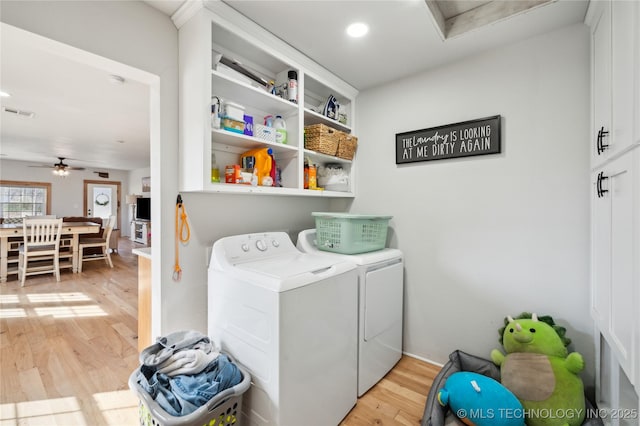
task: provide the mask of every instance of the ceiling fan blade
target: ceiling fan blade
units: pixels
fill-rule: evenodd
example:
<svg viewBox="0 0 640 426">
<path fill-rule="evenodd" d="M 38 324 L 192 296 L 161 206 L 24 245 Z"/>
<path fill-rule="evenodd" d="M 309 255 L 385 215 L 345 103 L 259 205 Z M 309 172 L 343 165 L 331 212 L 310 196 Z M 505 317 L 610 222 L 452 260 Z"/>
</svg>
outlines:
<svg viewBox="0 0 640 426">
<path fill-rule="evenodd" d="M 52 164 L 54 165 L 31 165 L 27 167 L 42 168 L 47 168 L 55 170 L 85 170 L 85 168 L 83 167 L 74 167 L 67 165 L 69 164 L 64 163 L 64 160 L 68 158 L 65 157 L 57 157 L 60 161 L 57 163 Z"/>
</svg>

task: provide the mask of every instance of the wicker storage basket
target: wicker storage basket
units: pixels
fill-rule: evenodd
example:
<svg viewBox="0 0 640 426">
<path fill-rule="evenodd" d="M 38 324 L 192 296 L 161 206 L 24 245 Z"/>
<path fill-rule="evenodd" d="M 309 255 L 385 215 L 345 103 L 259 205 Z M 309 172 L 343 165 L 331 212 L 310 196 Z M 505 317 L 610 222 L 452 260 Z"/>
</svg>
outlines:
<svg viewBox="0 0 640 426">
<path fill-rule="evenodd" d="M 338 145 L 342 132 L 323 124 L 313 124 L 305 127 L 305 141 L 304 145 L 306 149 L 312 150 L 327 155 L 335 156 L 338 149 Z"/>
<path fill-rule="evenodd" d="M 344 159 L 351 160 L 353 159 L 357 146 L 357 137 L 344 133 L 343 132 L 339 140 L 336 156 Z"/>
</svg>

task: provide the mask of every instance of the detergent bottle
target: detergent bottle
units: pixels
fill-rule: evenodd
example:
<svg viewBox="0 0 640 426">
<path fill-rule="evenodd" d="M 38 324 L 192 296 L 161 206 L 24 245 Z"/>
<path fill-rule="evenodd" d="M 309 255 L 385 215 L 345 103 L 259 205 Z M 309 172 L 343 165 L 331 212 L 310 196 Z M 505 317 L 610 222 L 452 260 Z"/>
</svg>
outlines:
<svg viewBox="0 0 640 426">
<path fill-rule="evenodd" d="M 241 156 L 241 159 L 248 157 L 255 157 L 254 170 L 254 175 L 257 176 L 257 185 L 263 185 L 263 179 L 266 177 L 270 177 L 271 173 L 272 161 L 272 156 L 273 152 L 271 148 L 258 148 L 244 152 Z"/>
<path fill-rule="evenodd" d="M 287 135 L 286 124 L 284 120 L 281 115 L 277 115 L 273 122 L 273 126 L 276 130 L 276 142 L 278 143 L 287 144 Z"/>
</svg>

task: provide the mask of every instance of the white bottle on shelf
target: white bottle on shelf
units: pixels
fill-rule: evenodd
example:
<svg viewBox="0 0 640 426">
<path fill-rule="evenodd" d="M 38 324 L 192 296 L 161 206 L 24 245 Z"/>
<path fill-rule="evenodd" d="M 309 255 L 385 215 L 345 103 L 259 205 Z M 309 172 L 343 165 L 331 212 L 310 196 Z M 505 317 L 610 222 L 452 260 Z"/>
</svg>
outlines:
<svg viewBox="0 0 640 426">
<path fill-rule="evenodd" d="M 276 142 L 278 143 L 287 144 L 287 135 L 286 124 L 281 115 L 277 115 L 274 121 L 273 125 L 276 131 Z"/>
</svg>

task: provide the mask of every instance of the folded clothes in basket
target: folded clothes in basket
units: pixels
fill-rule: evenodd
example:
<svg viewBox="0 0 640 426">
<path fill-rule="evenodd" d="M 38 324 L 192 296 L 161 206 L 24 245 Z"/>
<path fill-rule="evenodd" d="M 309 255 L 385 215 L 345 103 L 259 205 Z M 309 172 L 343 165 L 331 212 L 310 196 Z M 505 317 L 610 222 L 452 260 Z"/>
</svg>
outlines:
<svg viewBox="0 0 640 426">
<path fill-rule="evenodd" d="M 155 344 L 142 351 L 140 358 L 142 362 L 137 374 L 137 383 L 171 416 L 183 416 L 194 412 L 221 391 L 233 387 L 242 381 L 242 375 L 238 367 L 211 342 L 208 337 L 192 332 L 178 332 L 160 339 Z"/>
</svg>

